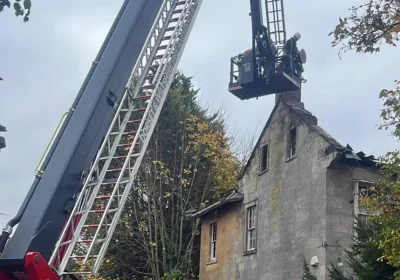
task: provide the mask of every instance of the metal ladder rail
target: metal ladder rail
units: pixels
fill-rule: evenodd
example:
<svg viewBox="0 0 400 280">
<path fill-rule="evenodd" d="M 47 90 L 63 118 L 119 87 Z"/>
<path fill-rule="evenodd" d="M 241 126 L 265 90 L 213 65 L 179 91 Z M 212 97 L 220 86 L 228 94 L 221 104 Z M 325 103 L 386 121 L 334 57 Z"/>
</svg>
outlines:
<svg viewBox="0 0 400 280">
<path fill-rule="evenodd" d="M 267 16 L 268 28 L 272 42 L 278 50 L 279 54 L 283 48 L 286 41 L 286 33 L 284 13 L 284 9 L 283 0 L 265 0 Z"/>
<path fill-rule="evenodd" d="M 148 70 L 149 64 L 149 56 L 153 56 L 157 49 L 155 46 L 161 39 L 162 35 L 161 28 L 164 28 L 165 23 L 162 22 L 163 18 L 165 22 L 169 20 L 177 1 L 175 0 L 166 0 L 161 9 L 154 26 L 153 27 L 142 50 L 140 58 L 134 68 L 125 93 L 118 109 L 100 149 L 93 164 L 83 188 L 79 196 L 72 212 L 61 235 L 49 263 L 55 266 L 60 275 L 65 268 L 66 263 L 59 259 L 59 250 L 66 237 L 68 231 L 76 232 L 78 228 L 73 227 L 76 221 L 74 218 L 74 214 L 80 210 L 87 204 L 87 198 L 86 193 L 90 192 L 88 188 L 93 186 L 91 179 L 91 177 L 98 177 L 99 171 L 98 164 L 103 151 L 107 149 L 110 153 L 112 149 L 109 136 L 115 124 L 118 120 L 119 114 L 122 110 L 123 105 L 131 96 L 131 98 L 135 97 L 138 93 L 139 88 L 134 86 L 139 84 L 133 80 L 139 75 Z M 74 236 L 70 241 L 70 243 L 75 243 L 78 236 Z M 66 255 L 72 253 L 69 245 Z M 96 183 L 95 187 L 100 187 Z M 155 42 L 151 40 L 156 38 Z M 166 13 L 168 17 L 165 16 Z"/>
<path fill-rule="evenodd" d="M 117 209 L 117 214 L 112 218 L 112 222 L 107 234 L 109 238 L 105 239 L 106 243 L 102 247 L 94 265 L 94 273 L 96 273 L 100 266 L 102 258 L 104 257 L 107 248 L 111 239 L 112 234 L 118 221 L 119 216 L 122 211 L 122 206 Z M 166 66 L 174 65 L 174 59 L 174 55 L 168 64 L 160 64 L 163 68 L 164 75 L 163 73 L 160 77 L 166 77 L 170 76 L 170 83 L 173 77 L 171 73 L 175 71 L 170 71 Z M 123 206 L 128 196 L 135 176 L 131 176 L 130 185 L 125 187 L 123 197 L 122 195 L 121 203 Z M 161 84 L 160 88 L 162 93 L 165 95 L 153 95 L 151 99 L 152 101 L 156 101 L 156 98 L 164 96 L 164 100 L 168 91 L 161 86 L 165 84 Z M 132 171 L 132 175 L 135 175 L 139 168 L 141 159 L 140 159 L 135 162 L 134 166 L 134 170 Z M 166 54 L 168 54 L 167 57 L 171 55 L 172 52 L 166 51 L 164 55 L 166 61 L 170 60 L 166 58 Z M 143 157 L 146 146 L 146 144 L 144 144 L 143 151 L 139 154 Z M 133 143 L 130 150 L 129 154 L 132 154 L 135 144 Z M 94 242 L 92 242 L 88 252 L 89 254 L 94 245 Z M 111 201 L 109 199 L 109 203 L 105 211 L 107 212 L 109 210 Z M 128 162 L 126 159 L 123 169 L 127 167 Z M 118 181 L 114 190 L 113 195 L 115 195 L 118 183 Z M 150 101 L 149 107 L 146 108 L 154 108 L 154 106 L 150 106 L 153 103 Z M 155 119 L 153 122 L 149 122 L 147 119 L 146 123 L 151 123 L 155 125 Z M 123 172 L 121 172 L 119 178 L 121 180 Z M 86 261 L 89 255 L 87 254 L 84 262 Z M 161 105 L 159 107 L 158 113 L 161 109 Z M 138 132 L 142 131 L 139 127 Z M 148 135 L 150 137 L 151 135 L 151 131 Z M 98 229 L 96 233 L 100 232 L 98 227 Z M 101 218 L 104 219 L 105 215 Z M 170 43 L 167 45 L 171 45 L 171 41 Z M 179 47 L 179 44 L 175 45 Z M 158 69 L 161 70 L 160 66 Z M 149 138 L 146 142 L 148 143 Z M 191 0 L 187 2 L 192 2 Z M 140 124 L 143 125 L 143 122 Z M 102 223 L 103 221 L 99 222 Z M 185 32 L 182 33 L 185 34 Z"/>
<path fill-rule="evenodd" d="M 169 61 L 165 65 L 163 73 L 161 71 L 159 87 L 155 89 L 155 93 L 152 97 L 152 106 L 147 107 L 153 109 L 154 115 L 148 115 L 145 124 L 142 129 L 140 134 L 138 134 L 143 146 L 142 151 L 136 161 L 132 170 L 130 179 L 124 190 L 121 200 L 121 205 L 124 205 L 129 195 L 135 179 L 136 175 L 139 170 L 140 166 L 151 137 L 153 131 L 161 111 L 164 102 L 168 93 L 169 88 L 171 84 L 182 53 L 195 19 L 199 6 L 198 4 L 192 5 L 197 0 L 188 0 L 190 13 L 188 14 L 184 24 L 182 27 L 180 36 L 182 36 L 176 43 L 173 52 L 170 56 Z M 123 209 L 123 207 L 120 207 L 114 217 L 108 231 L 108 236 L 101 249 L 94 268 L 96 274 L 105 255 Z M 120 179 L 122 179 L 122 172 L 120 175 Z M 130 152 L 133 152 L 133 145 Z"/>
<path fill-rule="evenodd" d="M 101 258 L 99 258 L 98 260 L 97 258 L 96 267 L 98 267 L 94 269 L 98 269 L 98 268 L 101 262 Z M 105 254 L 105 249 L 106 249 L 108 245 L 107 243 L 107 246 L 103 246 L 102 248 Z M 122 211 L 122 207 L 117 208 L 119 209 L 115 209 L 120 212 Z M 114 218 L 113 220 L 115 223 L 116 225 L 117 218 Z M 111 235 L 110 238 L 107 238 L 108 242 L 111 240 Z M 137 166 L 138 169 L 140 163 L 135 165 Z M 130 154 L 132 154 L 133 149 L 131 149 Z M 124 174 L 121 171 L 120 175 Z M 132 147 L 130 148 L 132 148 L 136 145 L 132 145 Z M 90 244 L 92 245 L 95 243 L 93 242 Z M 131 181 L 133 182 L 133 176 Z M 129 190 L 129 188 L 126 188 L 126 190 Z M 128 192 L 124 192 L 128 194 L 130 193 Z M 130 157 L 128 155 L 127 159 Z M 164 91 L 166 91 L 165 88 Z M 162 75 L 161 77 L 163 77 Z M 147 123 L 149 123 L 148 121 Z M 127 162 L 127 160 L 125 161 Z M 107 212 L 106 210 L 105 212 Z M 171 80 L 172 82 L 172 79 Z M 169 88 L 169 85 L 168 86 Z M 151 133 L 150 134 L 151 136 Z M 120 177 L 121 179 L 121 176 Z M 115 192 L 114 193 L 115 195 Z M 110 200 L 109 201 L 110 203 Z M 103 217 L 104 219 L 104 216 Z"/>
</svg>

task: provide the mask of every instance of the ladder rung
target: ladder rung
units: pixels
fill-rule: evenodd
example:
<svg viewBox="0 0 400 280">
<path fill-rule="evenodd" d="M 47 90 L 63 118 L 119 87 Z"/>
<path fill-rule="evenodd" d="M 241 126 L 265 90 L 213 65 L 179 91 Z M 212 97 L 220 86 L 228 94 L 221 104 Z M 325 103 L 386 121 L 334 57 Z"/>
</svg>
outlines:
<svg viewBox="0 0 400 280">
<path fill-rule="evenodd" d="M 186 3 L 186 1 L 180 1 L 175 5 L 179 6 L 177 5 L 182 5 Z"/>
<path fill-rule="evenodd" d="M 117 147 L 125 147 L 130 146 L 133 144 L 131 143 L 124 143 L 122 144 L 118 144 Z M 136 143 L 136 145 L 139 145 L 139 143 Z"/>
<path fill-rule="evenodd" d="M 72 241 L 72 239 L 61 243 L 60 246 L 60 247 L 63 246 L 70 244 Z"/>
<path fill-rule="evenodd" d="M 105 195 L 101 196 L 97 196 L 96 199 L 107 199 L 111 198 L 111 195 Z M 122 197 L 122 195 L 115 195 L 117 196 L 113 196 L 116 197 Z"/>
<path fill-rule="evenodd" d="M 129 156 L 125 155 L 123 156 L 115 156 L 111 158 L 113 159 L 124 159 L 128 157 Z M 107 157 L 101 157 L 100 160 L 106 160 L 109 158 Z M 131 157 L 135 156 L 135 154 L 132 154 Z"/>
<path fill-rule="evenodd" d="M 143 112 L 147 109 L 145 108 L 140 108 L 136 109 L 133 109 L 132 112 Z M 130 110 L 128 109 L 121 109 L 121 112 L 127 112 Z"/>
<path fill-rule="evenodd" d="M 178 9 L 176 10 L 171 14 L 177 14 L 182 12 L 184 10 L 182 9 Z"/>
<path fill-rule="evenodd" d="M 66 271 L 61 274 L 63 275 L 71 276 L 74 275 L 88 274 L 92 274 L 92 272 L 84 271 L 74 272 L 70 272 Z M 74 278 L 77 279 L 79 278 Z"/>
<path fill-rule="evenodd" d="M 135 134 L 137 131 L 129 131 L 127 132 L 123 132 L 121 135 Z M 117 135 L 120 133 L 118 132 L 111 132 L 110 135 Z M 129 124 L 129 121 L 128 122 Z"/>
<path fill-rule="evenodd" d="M 77 240 L 77 243 L 90 243 L 94 241 L 94 240 L 89 239 L 87 240 Z M 101 243 L 103 243 L 105 239 L 98 239 L 97 241 L 96 239 L 96 244 Z"/>
<path fill-rule="evenodd" d="M 108 169 L 107 172 L 116 172 L 124 170 L 121 168 L 114 168 L 112 169 Z M 136 157 L 140 154 L 136 154 L 132 155 L 132 157 L 135 156 Z M 131 168 L 126 168 L 126 170 L 129 170 L 133 168 Z"/>
<path fill-rule="evenodd" d="M 103 210 L 90 210 L 89 213 L 103 213 L 106 211 L 102 209 Z M 107 212 L 108 214 L 116 212 L 118 209 L 112 209 Z"/>
<path fill-rule="evenodd" d="M 85 258 L 86 256 L 73 255 L 71 256 L 70 257 L 70 258 L 74 258 L 81 259 Z M 97 258 L 98 256 L 99 255 L 94 255 L 91 257 Z M 78 272 L 74 274 L 78 274 L 82 273 L 83 272 Z M 66 274 L 72 274 L 74 273 L 69 272 Z"/>
<path fill-rule="evenodd" d="M 170 27 L 166 28 L 167 33 L 168 32 L 173 31 L 175 30 L 175 26 Z"/>
<path fill-rule="evenodd" d="M 169 22 L 172 23 L 180 21 L 179 20 L 179 18 L 171 18 Z"/>
<path fill-rule="evenodd" d="M 99 224 L 91 224 L 87 225 L 83 225 L 83 228 L 92 228 L 99 227 Z M 101 224 L 101 226 L 111 226 L 111 224 Z"/>
<path fill-rule="evenodd" d="M 160 46 L 159 45 L 158 50 L 163 50 L 167 49 L 168 45 L 162 45 L 164 46 Z M 157 65 L 157 67 L 158 67 L 158 66 Z"/>
<path fill-rule="evenodd" d="M 126 123 L 140 123 L 142 119 L 137 119 L 135 120 L 130 120 Z"/>
<path fill-rule="evenodd" d="M 135 101 L 138 100 L 146 100 L 151 98 L 151 95 L 142 95 L 144 96 L 139 96 L 134 99 Z"/>
<path fill-rule="evenodd" d="M 173 37 L 171 36 L 166 36 L 164 37 L 160 40 L 167 41 L 165 40 L 169 40 Z"/>
<path fill-rule="evenodd" d="M 118 178 L 110 178 L 112 179 L 107 179 L 103 180 L 102 186 L 103 185 L 111 185 L 116 184 Z M 121 180 L 121 183 L 125 183 L 129 182 L 129 178 L 126 177 Z M 93 181 L 88 184 L 88 186 L 92 186 L 97 184 L 97 181 Z M 129 145 L 131 145 L 130 143 Z"/>
</svg>

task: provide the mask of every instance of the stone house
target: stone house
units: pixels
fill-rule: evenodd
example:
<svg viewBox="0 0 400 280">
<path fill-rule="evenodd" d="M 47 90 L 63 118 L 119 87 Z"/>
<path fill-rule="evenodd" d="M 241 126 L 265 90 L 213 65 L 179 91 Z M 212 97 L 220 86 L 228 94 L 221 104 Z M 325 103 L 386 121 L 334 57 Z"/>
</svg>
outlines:
<svg viewBox="0 0 400 280">
<path fill-rule="evenodd" d="M 361 152 L 356 154 L 350 146 L 342 146 L 318 125 L 317 118 L 304 108 L 300 93 L 288 93 L 276 97 L 276 102 L 269 118 L 247 163 L 242 170 L 239 179 L 239 190 L 218 202 L 194 214 L 193 218 L 201 218 L 200 280 L 231 280 L 236 279 L 253 280 L 295 280 L 300 278 L 302 255 L 307 260 L 314 275 L 320 280 L 328 280 L 326 267 L 333 263 L 346 269 L 344 248 L 350 244 L 353 236 L 354 220 L 355 215 L 366 215 L 365 210 L 359 207 L 358 194 L 381 177 L 372 156 L 368 157 Z"/>
</svg>

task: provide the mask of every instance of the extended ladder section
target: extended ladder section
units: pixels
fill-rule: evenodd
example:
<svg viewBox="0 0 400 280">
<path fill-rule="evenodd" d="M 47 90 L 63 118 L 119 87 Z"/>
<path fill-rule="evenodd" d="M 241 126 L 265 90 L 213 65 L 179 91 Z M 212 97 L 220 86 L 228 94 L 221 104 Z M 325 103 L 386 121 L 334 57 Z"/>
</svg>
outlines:
<svg viewBox="0 0 400 280">
<path fill-rule="evenodd" d="M 266 8 L 267 16 L 266 14 L 267 19 L 269 34 L 273 44 L 278 50 L 278 55 L 281 54 L 281 50 L 282 50 L 286 41 L 286 32 L 284 15 L 284 11 L 283 0 L 266 0 Z"/>
<path fill-rule="evenodd" d="M 126 201 L 130 193 L 147 147 L 172 81 L 179 61 L 201 4 L 203 0 L 165 0 L 159 13 L 156 21 L 133 71 L 118 109 L 90 171 L 52 256 L 50 262 L 60 276 L 72 275 L 97 274 L 111 240 Z"/>
</svg>

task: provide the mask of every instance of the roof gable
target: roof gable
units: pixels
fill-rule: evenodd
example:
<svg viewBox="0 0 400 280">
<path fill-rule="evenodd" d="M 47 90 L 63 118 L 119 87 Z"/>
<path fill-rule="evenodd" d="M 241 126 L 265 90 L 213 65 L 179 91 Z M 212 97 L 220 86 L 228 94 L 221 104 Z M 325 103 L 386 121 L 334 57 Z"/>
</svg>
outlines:
<svg viewBox="0 0 400 280">
<path fill-rule="evenodd" d="M 286 107 L 293 112 L 299 116 L 301 120 L 309 126 L 312 130 L 316 132 L 329 144 L 331 148 L 331 152 L 335 152 L 343 153 L 346 159 L 356 160 L 362 163 L 368 163 L 364 160 L 369 159 L 369 165 L 371 164 L 372 156 L 366 158 L 362 152 L 358 153 L 359 154 L 354 153 L 352 148 L 348 144 L 346 147 L 342 145 L 335 139 L 323 129 L 318 125 L 318 121 L 316 117 L 310 112 L 304 109 L 304 106 L 302 102 L 291 102 L 281 99 L 275 104 L 275 105 L 259 137 L 251 154 L 246 163 L 242 168 L 239 174 L 238 179 L 242 178 L 250 164 L 251 161 L 254 156 L 259 145 L 277 110 L 281 104 Z"/>
</svg>

